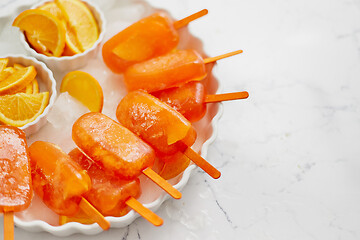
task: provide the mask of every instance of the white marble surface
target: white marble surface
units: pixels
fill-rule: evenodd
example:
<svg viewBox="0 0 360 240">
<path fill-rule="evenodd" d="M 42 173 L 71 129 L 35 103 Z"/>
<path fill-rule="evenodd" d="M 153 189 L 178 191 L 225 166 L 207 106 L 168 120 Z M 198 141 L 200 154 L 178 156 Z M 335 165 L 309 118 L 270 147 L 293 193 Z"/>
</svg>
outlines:
<svg viewBox="0 0 360 240">
<path fill-rule="evenodd" d="M 214 70 L 222 83 L 223 92 L 246 90 L 250 92 L 250 98 L 245 101 L 224 103 L 224 115 L 220 121 L 218 137 L 208 151 L 208 160 L 222 171 L 221 179 L 214 181 L 200 171 L 196 171 L 183 191 L 183 198 L 179 200 L 168 200 L 158 213 L 164 220 L 164 225 L 157 229 L 142 219 L 138 219 L 126 229 L 115 229 L 93 236 L 74 235 L 66 238 L 75 240 L 106 239 L 167 239 L 274 239 L 278 240 L 297 239 L 337 239 L 354 240 L 360 238 L 360 130 L 360 0 L 309 0 L 299 1 L 277 0 L 270 1 L 262 0 L 196 0 L 149 0 L 150 4 L 169 10 L 176 19 L 190 12 L 204 8 L 209 10 L 209 15 L 190 26 L 191 31 L 203 40 L 207 54 L 214 55 L 239 48 L 244 49 L 244 55 L 221 61 Z M 15 232 L 16 239 L 61 239 L 46 233 L 29 233 L 17 228 Z M 6 44 L 0 40 L 0 53 L 6 52 Z"/>
</svg>

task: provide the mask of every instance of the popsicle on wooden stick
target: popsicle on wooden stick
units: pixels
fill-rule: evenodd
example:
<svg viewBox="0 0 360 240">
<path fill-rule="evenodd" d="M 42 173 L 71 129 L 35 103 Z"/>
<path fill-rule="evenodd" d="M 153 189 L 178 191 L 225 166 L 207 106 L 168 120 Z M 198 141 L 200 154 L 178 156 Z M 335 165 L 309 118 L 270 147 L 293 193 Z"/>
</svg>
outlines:
<svg viewBox="0 0 360 240">
<path fill-rule="evenodd" d="M 119 217 L 128 213 L 131 208 L 132 208 L 154 225 L 159 227 L 164 221 L 154 213 L 144 207 L 136 200 L 141 194 L 140 182 L 138 178 L 130 180 L 123 180 L 118 178 L 113 175 L 107 173 L 93 161 L 87 157 L 78 149 L 73 149 L 69 154 L 69 155 L 73 161 L 80 165 L 83 170 L 86 170 L 91 179 L 92 186 L 91 186 L 90 190 L 83 195 L 89 202 L 105 216 L 110 216 Z M 136 206 L 140 204 L 140 209 Z"/>
<path fill-rule="evenodd" d="M 88 217 L 92 219 L 99 224 L 99 226 L 105 230 L 110 229 L 110 223 L 82 196 L 91 189 L 91 181 L 87 173 L 76 163 L 72 161 L 68 155 L 58 146 L 49 142 L 37 141 L 32 144 L 29 148 L 29 151 L 31 162 L 33 185 L 34 190 L 37 194 L 48 207 L 56 213 L 60 215 L 71 216 L 76 214 L 80 208 L 86 213 Z"/>
<path fill-rule="evenodd" d="M 72 138 L 81 151 L 105 170 L 123 179 L 130 180 L 136 178 L 143 173 L 173 197 L 177 199 L 181 198 L 181 193 L 170 184 L 155 173 L 151 168 L 155 160 L 155 153 L 153 149 L 136 135 L 126 128 L 103 114 L 94 112 L 88 113 L 82 116 L 74 123 L 72 131 Z"/>
<path fill-rule="evenodd" d="M 155 13 L 133 24 L 114 36 L 104 44 L 102 51 L 103 60 L 112 71 L 116 73 L 121 73 L 128 67 L 136 63 L 144 61 L 164 54 L 172 50 L 178 45 L 179 37 L 177 30 L 185 26 L 192 21 L 205 15 L 209 12 L 205 9 L 202 10 L 183 19 L 175 22 L 164 12 Z"/>
<path fill-rule="evenodd" d="M 194 144 L 196 137 L 196 133 L 190 122 L 174 109 L 148 93 L 141 91 L 134 91 L 129 93 L 122 99 L 117 108 L 116 115 L 119 122 L 139 136 L 146 142 L 150 144 L 156 151 L 159 156 L 171 155 L 180 151 L 186 155 L 196 164 L 211 176 L 216 179 L 220 177 L 221 173 L 199 155 L 190 148 Z"/>
<path fill-rule="evenodd" d="M 248 92 L 237 92 L 221 94 L 207 94 L 204 85 L 200 82 L 190 82 L 179 87 L 172 88 L 152 93 L 156 97 L 167 104 L 172 107 L 179 112 L 186 118 L 191 122 L 195 122 L 201 119 L 205 115 L 206 111 L 206 104 L 209 103 L 225 101 L 241 99 L 245 99 L 249 96 Z"/>
<path fill-rule="evenodd" d="M 242 53 L 244 51 L 240 50 L 215 57 L 203 59 L 195 50 L 188 49 L 190 50 L 177 50 L 155 58 L 130 66 L 124 73 L 124 80 L 127 87 L 128 91 L 143 90 L 150 93 L 157 91 L 182 85 L 188 82 L 195 81 L 199 81 L 205 78 L 207 74 L 205 64 L 238 54 Z"/>
<path fill-rule="evenodd" d="M 21 130 L 15 127 L 1 125 L 0 128 L 0 201 L 0 213 L 4 213 L 4 240 L 10 240 L 14 239 L 14 228 L 13 213 L 24 210 L 30 205 L 33 193 L 31 182 L 31 177 L 30 162 L 28 153 L 28 149 L 26 141 L 25 133 Z"/>
</svg>

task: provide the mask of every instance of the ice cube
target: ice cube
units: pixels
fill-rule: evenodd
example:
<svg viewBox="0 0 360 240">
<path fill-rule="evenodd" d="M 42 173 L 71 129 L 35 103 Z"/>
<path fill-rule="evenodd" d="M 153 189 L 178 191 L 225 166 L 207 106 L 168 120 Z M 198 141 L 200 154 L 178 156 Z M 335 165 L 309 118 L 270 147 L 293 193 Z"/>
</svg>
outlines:
<svg viewBox="0 0 360 240">
<path fill-rule="evenodd" d="M 65 128 L 63 129 L 71 128 L 74 122 L 81 116 L 90 111 L 85 106 L 66 92 L 59 95 L 52 108 L 48 114 L 47 117 L 48 122 L 55 128 Z"/>
</svg>

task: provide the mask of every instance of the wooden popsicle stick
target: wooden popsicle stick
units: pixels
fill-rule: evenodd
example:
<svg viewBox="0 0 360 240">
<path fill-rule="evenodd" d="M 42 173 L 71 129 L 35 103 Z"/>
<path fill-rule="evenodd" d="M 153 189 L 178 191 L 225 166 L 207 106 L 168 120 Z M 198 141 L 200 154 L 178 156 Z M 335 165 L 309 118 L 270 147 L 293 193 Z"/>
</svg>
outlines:
<svg viewBox="0 0 360 240">
<path fill-rule="evenodd" d="M 221 55 L 213 57 L 203 59 L 205 64 L 217 61 L 218 60 L 233 56 L 238 54 L 243 53 L 243 50 L 239 50 L 235 51 Z"/>
<path fill-rule="evenodd" d="M 81 199 L 79 206 L 87 215 L 89 217 L 94 221 L 98 223 L 100 227 L 104 230 L 108 230 L 110 228 L 110 224 L 98 210 L 93 206 L 84 198 Z"/>
<path fill-rule="evenodd" d="M 159 175 L 150 168 L 147 168 L 142 171 L 142 172 L 155 183 L 165 191 L 171 196 L 176 199 L 180 199 L 182 195 L 182 194 L 169 183 Z"/>
<path fill-rule="evenodd" d="M 241 99 L 245 99 L 248 98 L 249 95 L 248 92 L 244 91 L 242 92 L 237 92 L 221 94 L 207 95 L 204 102 L 207 103 L 219 102 L 233 100 Z"/>
<path fill-rule="evenodd" d="M 130 208 L 131 208 L 141 215 L 144 218 L 154 225 L 157 226 L 161 226 L 163 223 L 163 219 L 161 218 L 149 209 L 145 207 L 138 201 L 135 198 L 131 197 L 125 202 Z"/>
<path fill-rule="evenodd" d="M 221 176 L 221 172 L 219 171 L 208 162 L 192 149 L 189 147 L 188 146 L 184 153 L 189 159 L 190 159 L 198 166 L 213 178 L 216 179 L 217 179 Z"/>
<path fill-rule="evenodd" d="M 175 29 L 178 29 L 183 27 L 189 24 L 190 22 L 195 20 L 207 14 L 208 12 L 208 10 L 206 9 L 204 9 L 191 15 L 180 20 L 174 22 L 173 25 Z"/>
<path fill-rule="evenodd" d="M 14 238 L 14 216 L 13 212 L 4 212 L 4 240 L 13 240 Z"/>
</svg>

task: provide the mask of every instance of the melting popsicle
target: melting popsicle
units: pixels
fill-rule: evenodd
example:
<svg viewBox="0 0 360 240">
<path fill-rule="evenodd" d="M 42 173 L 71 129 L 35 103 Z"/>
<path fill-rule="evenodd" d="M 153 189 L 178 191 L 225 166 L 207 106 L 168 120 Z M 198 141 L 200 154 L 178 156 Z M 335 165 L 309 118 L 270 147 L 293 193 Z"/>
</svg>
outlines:
<svg viewBox="0 0 360 240">
<path fill-rule="evenodd" d="M 117 108 L 116 115 L 120 123 L 132 131 L 154 148 L 159 156 L 171 155 L 181 151 L 187 156 L 196 164 L 215 179 L 220 177 L 221 173 L 190 148 L 194 143 L 196 138 L 196 133 L 190 122 L 187 119 L 174 109 L 148 93 L 141 91 L 134 91 L 129 93 L 122 99 Z"/>
<path fill-rule="evenodd" d="M 84 197 L 105 216 L 110 216 L 119 217 L 128 213 L 132 202 L 137 202 L 137 198 L 141 195 L 140 182 L 138 178 L 131 180 L 123 180 L 108 174 L 90 159 L 89 159 L 78 149 L 74 149 L 69 154 L 69 155 L 73 161 L 80 165 L 83 170 L 86 170 L 91 179 L 92 186 L 90 190 L 84 194 Z M 133 209 L 156 226 L 162 225 L 163 221 L 162 219 L 148 209 L 141 205 L 140 209 L 137 208 Z"/>
<path fill-rule="evenodd" d="M 190 82 L 180 87 L 171 88 L 156 92 L 151 94 L 167 104 L 172 107 L 183 115 L 187 119 L 191 122 L 195 122 L 201 119 L 205 115 L 206 111 L 206 103 L 226 101 L 240 99 L 244 99 L 249 96 L 248 92 L 237 92 L 222 94 L 207 95 L 206 93 L 205 86 L 200 82 Z"/>
<path fill-rule="evenodd" d="M 91 181 L 87 173 L 64 152 L 56 145 L 51 143 L 40 141 L 36 141 L 29 147 L 29 151 L 31 162 L 33 185 L 34 190 L 46 205 L 56 213 L 60 215 L 72 216 L 78 212 L 80 208 L 91 218 L 96 222 L 105 230 L 109 229 L 110 224 L 88 201 L 83 198 L 83 195 L 91 189 Z"/>
<path fill-rule="evenodd" d="M 130 66 L 124 73 L 124 80 L 127 87 L 128 91 L 141 90 L 148 92 L 153 92 L 157 91 L 182 85 L 188 82 L 195 81 L 199 81 L 205 78 L 207 74 L 205 64 L 238 54 L 242 53 L 244 51 L 240 50 L 217 56 L 217 57 L 203 59 L 195 50 L 188 49 L 190 50 L 177 50 L 155 58 Z"/>
<path fill-rule="evenodd" d="M 170 184 L 154 172 L 151 168 L 155 160 L 155 152 L 150 146 L 129 130 L 103 114 L 94 112 L 88 113 L 80 117 L 73 125 L 72 136 L 74 141 L 81 151 L 105 170 L 115 175 L 120 178 L 128 180 L 134 179 L 143 173 L 167 192 L 173 197 L 177 199 L 181 198 L 181 193 Z"/>
<path fill-rule="evenodd" d="M 178 29 L 185 26 L 192 21 L 207 14 L 208 10 L 204 9 L 181 20 L 173 22 L 168 15 L 163 12 L 155 13 L 133 24 L 114 36 L 104 44 L 102 51 L 103 59 L 107 66 L 115 73 L 121 73 L 128 67 L 136 63 L 140 62 L 165 54 L 173 49 L 178 45 L 179 37 L 177 30 Z"/>
<path fill-rule="evenodd" d="M 24 210 L 30 205 L 33 194 L 31 182 L 31 176 L 30 163 L 25 133 L 16 127 L 1 125 L 0 128 L 0 201 L 0 213 L 4 213 L 4 240 L 10 240 L 14 239 L 14 228 L 13 213 Z"/>
</svg>

